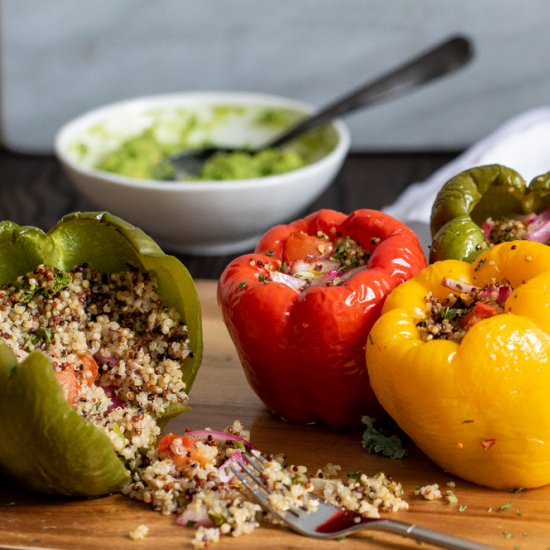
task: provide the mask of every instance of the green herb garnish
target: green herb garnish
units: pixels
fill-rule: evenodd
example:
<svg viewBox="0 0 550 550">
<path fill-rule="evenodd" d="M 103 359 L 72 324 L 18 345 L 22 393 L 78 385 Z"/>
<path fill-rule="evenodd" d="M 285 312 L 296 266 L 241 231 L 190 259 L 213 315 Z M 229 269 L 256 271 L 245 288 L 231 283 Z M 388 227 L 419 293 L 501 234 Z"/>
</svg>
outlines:
<svg viewBox="0 0 550 550">
<path fill-rule="evenodd" d="M 456 319 L 466 314 L 470 310 L 467 308 L 460 308 L 456 307 L 444 306 L 441 312 L 441 316 L 442 320 L 454 321 Z"/>
<path fill-rule="evenodd" d="M 41 295 L 47 298 L 53 298 L 62 289 L 69 285 L 72 279 L 70 274 L 57 268 L 52 268 L 53 278 L 48 285 L 31 284 L 29 280 L 22 277 L 19 278 L 15 284 L 18 288 L 17 301 L 23 304 L 29 303 L 36 295 Z"/>
<path fill-rule="evenodd" d="M 384 425 L 378 422 L 375 418 L 367 416 L 362 416 L 362 423 L 367 426 L 362 436 L 362 445 L 370 454 L 379 454 L 394 459 L 402 459 L 407 455 L 407 451 L 404 447 L 402 441 L 404 435 L 396 424 L 392 422 Z"/>
</svg>

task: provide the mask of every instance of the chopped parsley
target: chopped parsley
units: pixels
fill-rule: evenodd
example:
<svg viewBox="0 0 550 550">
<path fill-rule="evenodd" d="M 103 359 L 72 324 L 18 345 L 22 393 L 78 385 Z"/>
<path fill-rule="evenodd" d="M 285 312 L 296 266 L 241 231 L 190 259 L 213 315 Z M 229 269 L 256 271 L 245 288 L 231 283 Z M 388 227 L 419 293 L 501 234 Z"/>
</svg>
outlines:
<svg viewBox="0 0 550 550">
<path fill-rule="evenodd" d="M 47 344 L 49 344 L 52 340 L 52 333 L 51 329 L 46 327 L 47 328 L 38 328 L 33 334 L 37 340 L 40 340 Z"/>
<path fill-rule="evenodd" d="M 23 304 L 27 304 L 37 295 L 41 295 L 47 298 L 52 298 L 57 295 L 60 291 L 71 283 L 72 279 L 70 274 L 57 268 L 50 271 L 43 270 L 39 266 L 32 274 L 19 277 L 15 284 L 18 289 L 17 297 L 17 301 Z"/>
<path fill-rule="evenodd" d="M 440 314 L 442 320 L 454 321 L 456 319 L 464 315 L 469 312 L 469 308 L 463 307 L 457 307 L 443 306 Z"/>
<path fill-rule="evenodd" d="M 407 455 L 407 451 L 403 445 L 402 440 L 405 436 L 394 422 L 390 421 L 384 424 L 378 422 L 375 418 L 367 416 L 362 416 L 362 423 L 367 426 L 362 436 L 362 446 L 371 454 L 380 454 L 389 458 L 396 459 L 402 459 Z"/>
<path fill-rule="evenodd" d="M 241 451 L 246 451 L 246 447 L 243 442 L 236 440 L 235 439 L 232 443 L 235 448 L 240 450 Z"/>
</svg>

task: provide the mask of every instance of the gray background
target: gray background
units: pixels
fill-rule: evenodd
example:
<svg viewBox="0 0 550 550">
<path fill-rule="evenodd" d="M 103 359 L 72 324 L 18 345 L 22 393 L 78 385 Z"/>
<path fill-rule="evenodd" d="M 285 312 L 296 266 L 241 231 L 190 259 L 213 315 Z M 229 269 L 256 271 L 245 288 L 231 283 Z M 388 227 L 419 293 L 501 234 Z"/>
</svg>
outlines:
<svg viewBox="0 0 550 550">
<path fill-rule="evenodd" d="M 466 34 L 474 40 L 477 55 L 474 62 L 463 71 L 404 98 L 347 117 L 354 150 L 453 149 L 465 147 L 494 130 L 507 119 L 530 108 L 547 104 L 550 96 L 550 63 L 548 30 L 550 3 L 546 0 L 279 0 L 88 0 L 1 0 L 2 44 L 2 131 L 4 143 L 14 149 L 31 152 L 51 151 L 55 131 L 70 118 L 104 103 L 141 95 L 194 90 L 248 90 L 284 95 L 321 106 L 453 33 Z"/>
</svg>

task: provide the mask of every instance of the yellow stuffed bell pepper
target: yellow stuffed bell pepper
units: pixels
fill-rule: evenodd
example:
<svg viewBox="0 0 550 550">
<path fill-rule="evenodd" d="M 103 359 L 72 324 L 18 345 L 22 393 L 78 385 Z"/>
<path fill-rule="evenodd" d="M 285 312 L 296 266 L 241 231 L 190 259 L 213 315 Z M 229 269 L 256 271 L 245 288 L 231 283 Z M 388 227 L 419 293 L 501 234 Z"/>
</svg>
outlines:
<svg viewBox="0 0 550 550">
<path fill-rule="evenodd" d="M 480 255 L 473 264 L 455 260 L 435 262 L 395 289 L 386 300 L 382 315 L 372 328 L 366 347 L 367 365 L 371 385 L 382 406 L 425 454 L 446 471 L 477 484 L 500 489 L 537 487 L 550 483 L 550 247 L 535 242 L 514 241 L 498 245 Z"/>
</svg>

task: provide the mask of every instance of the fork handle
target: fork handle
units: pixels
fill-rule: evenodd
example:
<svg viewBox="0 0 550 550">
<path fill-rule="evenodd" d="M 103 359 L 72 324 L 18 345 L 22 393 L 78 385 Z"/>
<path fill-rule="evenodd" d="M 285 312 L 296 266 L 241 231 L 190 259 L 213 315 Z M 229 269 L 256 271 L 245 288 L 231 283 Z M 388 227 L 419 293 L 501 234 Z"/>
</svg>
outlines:
<svg viewBox="0 0 550 550">
<path fill-rule="evenodd" d="M 307 131 L 333 119 L 361 108 L 376 104 L 404 94 L 409 91 L 455 70 L 465 65 L 473 57 L 473 48 L 471 43 L 467 38 L 460 36 L 455 36 L 432 48 L 388 73 L 358 88 L 346 96 L 335 101 L 315 114 L 292 127 L 261 148 L 276 147 Z"/>
<path fill-rule="evenodd" d="M 490 546 L 478 543 L 465 539 L 433 530 L 413 524 L 392 520 L 383 520 L 369 523 L 369 530 L 377 530 L 401 535 L 408 538 L 421 542 L 429 543 L 439 547 L 455 550 L 495 550 L 495 548 Z"/>
</svg>

